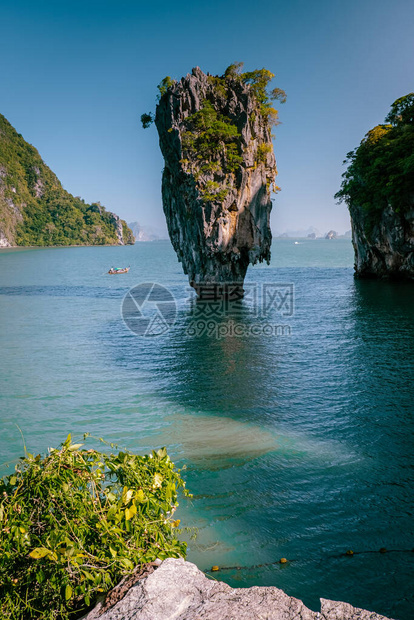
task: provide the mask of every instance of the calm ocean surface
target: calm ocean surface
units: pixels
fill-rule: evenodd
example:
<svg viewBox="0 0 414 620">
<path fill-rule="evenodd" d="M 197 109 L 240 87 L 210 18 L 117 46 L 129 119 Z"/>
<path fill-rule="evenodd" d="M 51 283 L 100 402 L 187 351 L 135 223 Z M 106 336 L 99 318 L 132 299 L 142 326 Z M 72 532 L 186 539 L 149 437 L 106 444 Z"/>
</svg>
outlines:
<svg viewBox="0 0 414 620">
<path fill-rule="evenodd" d="M 272 304 L 264 322 L 289 328 L 291 335 L 266 334 L 253 294 L 238 308 L 213 320 L 215 325 L 193 337 L 195 307 L 186 280 L 169 242 L 140 243 L 132 247 L 73 248 L 0 251 L 0 465 L 23 453 L 19 424 L 30 452 L 40 452 L 63 441 L 69 432 L 79 436 L 86 431 L 140 452 L 165 445 L 177 464 L 188 466 L 183 473 L 195 499 L 181 504 L 178 515 L 186 526 L 199 528 L 196 540 L 189 540 L 188 558 L 204 570 L 214 565 L 246 567 L 216 574 L 233 586 L 276 585 L 318 610 L 320 597 L 346 601 L 400 620 L 413 620 L 414 552 L 413 529 L 414 285 L 353 280 L 353 250 L 349 240 L 278 240 L 274 241 L 272 265 L 249 268 L 247 283 L 260 295 L 265 285 L 282 293 L 294 286 L 294 302 L 289 309 Z M 129 288 L 144 281 L 165 285 L 177 299 L 177 319 L 173 327 L 160 338 L 138 337 L 126 328 L 120 314 L 121 301 Z M 132 265 L 128 275 L 112 276 L 104 274 L 113 265 Z M 242 336 L 224 335 L 230 319 L 245 331 Z M 293 561 L 285 565 L 254 567 L 283 557 Z M 374 553 L 382 547 L 401 552 Z M 347 549 L 354 549 L 354 557 L 342 556 Z"/>
</svg>

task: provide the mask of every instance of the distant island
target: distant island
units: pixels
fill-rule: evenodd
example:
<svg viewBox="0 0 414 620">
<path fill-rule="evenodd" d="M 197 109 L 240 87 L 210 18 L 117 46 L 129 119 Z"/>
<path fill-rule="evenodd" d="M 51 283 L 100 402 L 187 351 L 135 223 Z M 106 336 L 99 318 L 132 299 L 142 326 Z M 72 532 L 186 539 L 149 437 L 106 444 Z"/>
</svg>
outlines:
<svg viewBox="0 0 414 620">
<path fill-rule="evenodd" d="M 297 238 L 320 239 L 329 239 L 346 238 L 350 239 L 353 231 L 349 230 L 341 234 L 332 229 L 325 233 L 321 233 L 318 229 L 313 226 L 308 227 L 310 228 L 305 229 L 291 230 L 287 230 L 283 233 L 275 232 L 274 235 L 275 238 Z"/>
<path fill-rule="evenodd" d="M 0 114 L 0 247 L 23 246 L 113 245 L 134 244 L 134 237 L 126 222 L 117 215 L 105 209 L 99 202 L 88 204 L 79 197 L 75 197 L 64 189 L 55 174 L 43 161 L 37 150 L 16 131 L 4 116 Z"/>
<path fill-rule="evenodd" d="M 132 232 L 135 240 L 135 242 L 148 242 L 168 239 L 168 232 L 141 225 L 139 222 L 135 221 L 128 224 L 128 225 Z"/>
</svg>

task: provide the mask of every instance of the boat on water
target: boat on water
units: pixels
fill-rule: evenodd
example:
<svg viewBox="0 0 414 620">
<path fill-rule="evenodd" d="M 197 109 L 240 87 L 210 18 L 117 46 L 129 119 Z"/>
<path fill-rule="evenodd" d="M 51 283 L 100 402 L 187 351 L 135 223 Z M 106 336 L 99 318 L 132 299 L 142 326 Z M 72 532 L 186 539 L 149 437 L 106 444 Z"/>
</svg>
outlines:
<svg viewBox="0 0 414 620">
<path fill-rule="evenodd" d="M 111 267 L 111 268 L 108 272 L 108 274 L 119 274 L 128 273 L 130 267 L 120 268 Z"/>
</svg>

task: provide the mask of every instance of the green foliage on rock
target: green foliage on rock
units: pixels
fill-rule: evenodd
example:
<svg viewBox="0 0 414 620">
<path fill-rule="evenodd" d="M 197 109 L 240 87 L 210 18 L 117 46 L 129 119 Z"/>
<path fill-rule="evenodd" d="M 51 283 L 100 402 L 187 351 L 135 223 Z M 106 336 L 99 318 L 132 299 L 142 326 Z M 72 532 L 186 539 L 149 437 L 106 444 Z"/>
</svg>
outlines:
<svg viewBox="0 0 414 620">
<path fill-rule="evenodd" d="M 177 492 L 181 487 L 186 496 L 185 484 L 164 449 L 146 456 L 138 456 L 126 450 L 115 453 L 86 449 L 82 443 L 72 443 L 70 434 L 59 449 L 51 449 L 44 458 L 27 453 L 19 462 L 14 473 L 0 481 L 0 606 L 2 620 L 63 620 L 78 616 L 96 601 L 97 596 L 108 591 L 137 566 L 160 558 L 185 556 L 186 544 L 178 540 L 175 533 L 180 521 L 174 521 L 173 515 L 177 504 Z"/>
<path fill-rule="evenodd" d="M 166 93 L 169 88 L 175 84 L 175 80 L 173 80 L 170 76 L 166 76 L 160 83 L 157 87 L 159 91 L 159 97 L 161 97 Z"/>
<path fill-rule="evenodd" d="M 88 204 L 79 197 L 75 197 L 64 189 L 56 176 L 44 162 L 35 148 L 24 140 L 9 123 L 4 116 L 0 115 L 0 229 L 12 244 L 40 246 L 55 245 L 87 245 L 118 244 L 116 232 L 116 217 L 98 203 Z M 133 237 L 130 231 L 127 243 L 133 243 Z M 122 229 L 129 230 L 126 223 L 121 220 Z"/>
<path fill-rule="evenodd" d="M 203 202 L 212 202 L 216 201 L 220 202 L 224 200 L 227 196 L 228 192 L 227 188 L 220 188 L 220 184 L 212 180 L 208 180 L 205 185 L 202 192 L 202 198 Z"/>
<path fill-rule="evenodd" d="M 151 113 L 143 113 L 140 118 L 142 126 L 145 129 L 151 126 L 151 125 L 154 121 L 154 115 Z"/>
<path fill-rule="evenodd" d="M 349 153 L 344 163 L 349 165 L 344 175 L 340 191 L 334 196 L 341 201 L 345 201 L 351 209 L 355 206 L 362 209 L 367 215 L 366 222 L 369 227 L 386 207 L 390 206 L 397 212 L 404 213 L 407 209 L 412 208 L 414 192 L 414 92 L 400 98 L 392 104 L 391 111 L 385 119 L 386 124 L 378 125 L 368 132 L 358 147 Z"/>
<path fill-rule="evenodd" d="M 135 244 L 135 239 L 134 235 L 132 231 L 124 220 L 121 220 L 122 230 L 122 232 L 124 244 L 131 245 Z"/>
<path fill-rule="evenodd" d="M 248 72 L 242 72 L 244 62 L 238 62 L 230 65 L 225 71 L 224 75 L 221 79 L 222 81 L 228 79 L 237 80 L 250 86 L 251 91 L 258 104 L 261 113 L 268 121 L 270 125 L 278 124 L 278 112 L 272 106 L 271 102 L 277 100 L 282 103 L 286 103 L 287 97 L 286 92 L 279 88 L 274 88 L 269 91 L 267 87 L 275 76 L 272 72 L 264 68 Z"/>
<path fill-rule="evenodd" d="M 240 135 L 237 128 L 228 117 L 218 113 L 210 101 L 204 100 L 202 109 L 188 117 L 185 122 L 186 130 L 182 133 L 183 159 L 198 160 L 211 164 L 220 163 L 225 173 L 234 173 L 243 158 L 239 155 L 238 148 Z"/>
<path fill-rule="evenodd" d="M 263 143 L 258 146 L 257 151 L 257 159 L 258 163 L 265 163 L 267 158 L 267 155 L 272 152 L 272 145 L 270 144 Z"/>
</svg>

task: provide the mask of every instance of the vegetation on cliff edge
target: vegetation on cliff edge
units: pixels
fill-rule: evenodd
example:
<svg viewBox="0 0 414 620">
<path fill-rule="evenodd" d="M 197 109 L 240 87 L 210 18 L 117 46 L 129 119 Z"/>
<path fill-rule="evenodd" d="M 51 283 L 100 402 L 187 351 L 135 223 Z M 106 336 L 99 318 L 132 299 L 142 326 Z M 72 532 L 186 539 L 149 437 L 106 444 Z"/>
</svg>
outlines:
<svg viewBox="0 0 414 620">
<path fill-rule="evenodd" d="M 345 162 L 349 165 L 343 176 L 341 190 L 334 196 L 341 201 L 345 201 L 352 210 L 353 206 L 361 208 L 366 214 L 365 228 L 368 232 L 385 208 L 390 206 L 397 212 L 403 213 L 413 206 L 414 192 L 414 92 L 394 101 L 384 124 L 380 124 L 369 131 L 356 149 L 347 154 Z"/>
<path fill-rule="evenodd" d="M 0 229 L 12 244 L 41 246 L 52 245 L 87 245 L 118 244 L 115 216 L 98 203 L 88 204 L 79 197 L 75 197 L 64 189 L 56 176 L 44 162 L 35 148 L 24 140 L 11 125 L 4 116 L 0 115 Z M 126 223 L 122 220 L 120 221 L 124 235 L 124 243 L 134 243 L 134 238 Z"/>
<path fill-rule="evenodd" d="M 210 175 L 214 178 L 205 181 L 199 189 L 204 202 L 224 200 L 228 192 L 227 187 L 221 187 L 214 177 L 215 172 L 222 175 L 235 174 L 239 166 L 243 163 L 241 134 L 234 118 L 225 113 L 227 102 L 234 94 L 235 82 L 248 87 L 255 103 L 254 111 L 248 119 L 253 124 L 259 117 L 268 128 L 278 123 L 278 112 L 272 106 L 273 100 L 286 101 L 286 94 L 282 89 L 276 88 L 269 90 L 268 85 L 275 75 L 265 68 L 248 72 L 242 72 L 243 62 L 229 65 L 222 76 L 206 75 L 211 89 L 199 110 L 185 118 L 183 122 L 184 129 L 181 133 L 182 155 L 181 163 L 186 171 L 192 173 L 197 182 L 202 176 Z M 158 86 L 158 101 L 160 101 L 177 82 L 167 75 Z M 259 144 L 257 151 L 256 165 L 265 164 L 268 153 L 272 152 L 272 143 Z M 143 128 L 149 127 L 155 119 L 152 113 L 141 114 L 141 121 Z"/>
<path fill-rule="evenodd" d="M 242 72 L 244 62 L 236 62 L 228 66 L 222 76 L 216 76 L 208 75 L 208 79 L 215 89 L 218 95 L 223 98 L 227 98 L 228 92 L 228 86 L 234 81 L 242 83 L 249 86 L 252 94 L 258 105 L 258 112 L 264 116 L 270 126 L 278 123 L 278 111 L 272 107 L 272 101 L 278 100 L 282 103 L 286 102 L 287 96 L 285 91 L 277 87 L 269 90 L 269 84 L 275 76 L 272 72 L 264 68 L 252 71 Z M 158 102 L 176 82 L 170 76 L 166 76 L 160 83 L 157 88 L 159 92 L 157 98 Z M 149 127 L 155 119 L 152 112 L 141 114 L 141 122 L 144 129 Z"/>
<path fill-rule="evenodd" d="M 185 121 L 186 130 L 182 134 L 183 160 L 188 158 L 199 163 L 198 168 L 200 172 L 211 173 L 220 168 L 226 173 L 234 173 L 243 160 L 239 152 L 239 146 L 240 134 L 235 124 L 226 116 L 217 112 L 211 102 L 205 100 L 201 109 L 188 117 Z"/>
<path fill-rule="evenodd" d="M 126 450 L 115 453 L 86 449 L 82 443 L 72 443 L 70 434 L 59 449 L 50 449 L 46 456 L 27 454 L 16 464 L 15 473 L 0 480 L 0 615 L 3 620 L 66 620 L 80 615 L 95 602 L 98 595 L 107 592 L 136 567 L 159 558 L 185 556 L 186 544 L 178 540 L 175 533 L 180 521 L 173 518 L 177 503 L 177 492 L 180 488 L 186 496 L 185 483 L 169 458 L 164 448 L 147 456 L 138 456 Z"/>
</svg>

